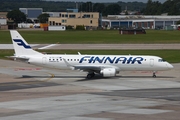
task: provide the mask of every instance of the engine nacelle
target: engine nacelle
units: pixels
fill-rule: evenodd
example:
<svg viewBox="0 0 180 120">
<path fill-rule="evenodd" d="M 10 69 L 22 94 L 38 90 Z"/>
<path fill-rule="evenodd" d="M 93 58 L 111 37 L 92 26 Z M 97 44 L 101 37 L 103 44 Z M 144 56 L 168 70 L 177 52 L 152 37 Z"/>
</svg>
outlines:
<svg viewBox="0 0 180 120">
<path fill-rule="evenodd" d="M 102 77 L 111 77 L 116 75 L 116 69 L 112 68 L 106 68 L 102 70 L 101 71 L 100 73 L 104 76 Z"/>
</svg>

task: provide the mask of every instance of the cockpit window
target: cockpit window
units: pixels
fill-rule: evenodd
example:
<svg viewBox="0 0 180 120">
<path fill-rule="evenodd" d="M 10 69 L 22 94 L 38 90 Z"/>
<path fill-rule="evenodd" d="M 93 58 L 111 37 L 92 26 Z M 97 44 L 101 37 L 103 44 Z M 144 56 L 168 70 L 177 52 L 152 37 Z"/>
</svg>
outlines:
<svg viewBox="0 0 180 120">
<path fill-rule="evenodd" d="M 157 60 L 160 62 L 166 62 L 166 60 L 162 59 Z"/>
</svg>

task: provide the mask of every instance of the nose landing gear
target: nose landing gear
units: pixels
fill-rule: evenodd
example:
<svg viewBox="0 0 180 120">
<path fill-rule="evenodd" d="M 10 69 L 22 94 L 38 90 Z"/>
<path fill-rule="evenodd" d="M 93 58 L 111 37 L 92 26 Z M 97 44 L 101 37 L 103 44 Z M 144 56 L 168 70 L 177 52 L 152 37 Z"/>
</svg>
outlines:
<svg viewBox="0 0 180 120">
<path fill-rule="evenodd" d="M 156 71 L 153 72 L 153 77 L 156 78 Z"/>
</svg>

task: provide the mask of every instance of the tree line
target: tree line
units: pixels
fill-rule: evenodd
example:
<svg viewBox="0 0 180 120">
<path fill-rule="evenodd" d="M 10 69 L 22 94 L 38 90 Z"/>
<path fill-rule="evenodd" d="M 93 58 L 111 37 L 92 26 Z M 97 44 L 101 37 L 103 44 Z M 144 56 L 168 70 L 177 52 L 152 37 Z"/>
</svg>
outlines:
<svg viewBox="0 0 180 120">
<path fill-rule="evenodd" d="M 169 15 L 180 15 L 180 0 L 168 0 L 163 3 L 161 3 L 158 1 L 156 1 L 148 0 L 147 4 L 145 9 L 142 10 L 142 14 L 143 13 L 146 15 L 160 15 L 164 13 L 167 13 Z"/>
<path fill-rule="evenodd" d="M 100 12 L 104 15 L 110 14 L 108 12 L 109 10 L 111 14 L 119 14 L 120 11 L 126 9 L 124 8 L 128 8 L 128 10 L 140 10 L 144 8 L 145 8 L 146 4 L 141 2 L 131 2 L 125 3 L 127 2 L 108 3 L 98 3 L 86 2 L 88 3 L 82 2 L 72 2 L 54 1 L 53 1 L 35 0 L 0 0 L 0 11 L 10 11 L 15 9 L 24 8 L 43 8 L 43 11 L 46 12 L 65 12 L 67 8 L 76 8 L 78 5 L 78 7 L 80 11 L 89 12 Z M 114 10 L 113 8 L 114 6 Z"/>
<path fill-rule="evenodd" d="M 60 11 L 65 12 L 67 8 L 75 8 L 75 3 L 73 2 L 57 2 L 51 1 L 35 0 L 0 0 L 0 10 L 1 12 L 5 12 L 21 8 L 43 8 L 43 11 L 46 12 L 58 12 Z"/>
<path fill-rule="evenodd" d="M 0 11 L 7 11 L 16 10 L 20 8 L 43 8 L 43 11 L 46 12 L 65 12 L 67 8 L 77 8 L 78 6 L 79 11 L 86 12 L 98 12 L 102 13 L 103 16 L 112 15 L 116 15 L 120 14 L 121 11 L 126 10 L 137 11 L 141 12 L 138 14 L 151 15 L 159 15 L 163 13 L 167 13 L 169 15 L 180 15 L 180 1 L 178 0 L 167 0 L 166 2 L 162 3 L 161 3 L 158 1 L 147 0 L 147 3 L 137 2 L 122 2 L 120 1 L 116 3 L 102 3 L 82 2 L 72 2 L 54 1 L 34 0 L 0 0 Z"/>
<path fill-rule="evenodd" d="M 107 6 L 103 3 L 97 3 L 93 4 L 92 2 L 88 2 L 80 4 L 79 9 L 79 13 L 80 11 L 85 12 L 97 12 L 102 13 L 103 16 L 112 15 L 118 15 L 121 11 L 121 6 L 120 6 L 116 3 L 107 5 Z"/>
</svg>

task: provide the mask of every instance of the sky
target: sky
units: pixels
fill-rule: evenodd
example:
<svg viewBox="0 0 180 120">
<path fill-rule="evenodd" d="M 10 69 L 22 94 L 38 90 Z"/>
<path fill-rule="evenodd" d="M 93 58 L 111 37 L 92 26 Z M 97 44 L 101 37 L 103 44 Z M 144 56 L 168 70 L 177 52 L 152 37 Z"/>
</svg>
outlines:
<svg viewBox="0 0 180 120">
<path fill-rule="evenodd" d="M 135 1 L 147 3 L 148 0 L 45 0 L 48 1 L 74 1 L 81 2 L 85 2 L 89 1 L 93 2 L 97 3 L 96 2 L 100 3 L 105 2 L 116 2 L 120 1 L 125 2 L 131 2 Z M 157 1 L 162 2 L 162 3 L 166 1 L 167 0 L 154 0 L 152 1 Z"/>
</svg>

